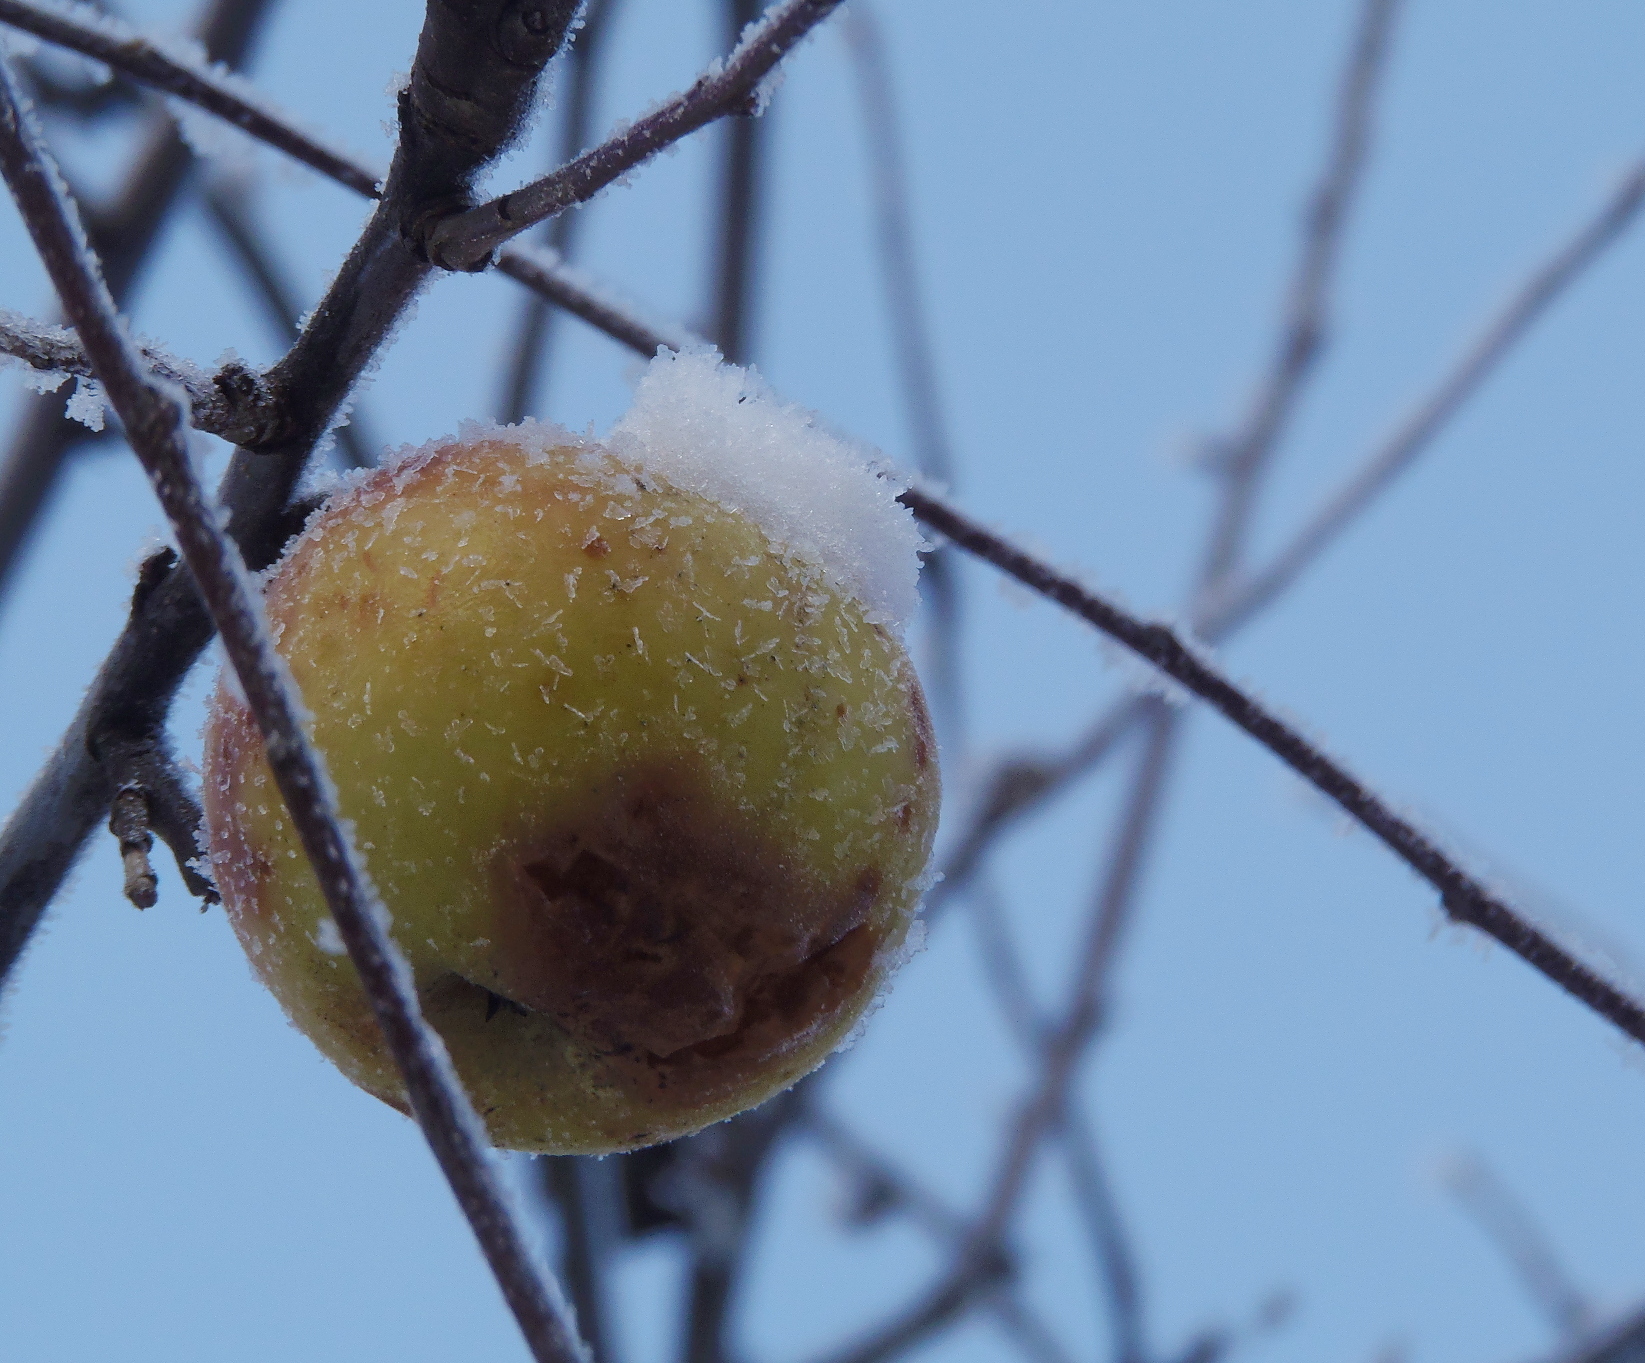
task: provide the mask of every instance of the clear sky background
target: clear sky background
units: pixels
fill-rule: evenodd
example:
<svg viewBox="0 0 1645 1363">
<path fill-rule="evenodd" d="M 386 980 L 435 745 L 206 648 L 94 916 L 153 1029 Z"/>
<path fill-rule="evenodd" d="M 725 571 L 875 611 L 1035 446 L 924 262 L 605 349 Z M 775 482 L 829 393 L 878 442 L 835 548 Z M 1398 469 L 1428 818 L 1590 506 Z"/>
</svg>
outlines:
<svg viewBox="0 0 1645 1363">
<path fill-rule="evenodd" d="M 1242 1325 L 1274 1291 L 1293 1294 L 1292 1318 L 1244 1357 L 1356 1362 L 1399 1344 L 1412 1360 L 1507 1363 L 1551 1348 L 1549 1329 L 1437 1179 L 1447 1158 L 1476 1151 L 1522 1195 L 1601 1312 L 1645 1301 L 1645 1057 L 1514 959 L 1442 926 L 1431 893 L 1214 715 L 1193 715 L 1107 1033 L 1079 1084 L 1138 1245 L 1151 1338 L 1168 1351 L 1204 1325 Z M 963 504 L 1142 610 L 1179 611 L 1214 497 L 1191 452 L 1236 421 L 1268 354 L 1355 7 L 1335 0 L 1146 4 L 879 0 L 906 120 L 914 224 Z M 201 916 L 170 877 L 145 915 L 123 902 L 113 842 L 98 839 L 0 1004 L 0 1337 L 9 1356 L 38 1360 L 515 1360 L 525 1353 L 414 1127 L 332 1072 L 253 981 L 219 910 Z M 1277 607 L 1221 652 L 1224 663 L 1535 911 L 1645 983 L 1645 632 L 1637 610 L 1645 566 L 1645 228 L 1636 228 L 1567 295 L 1414 470 Z M 1256 552 L 1273 548 L 1426 389 L 1518 279 L 1591 213 L 1645 146 L 1645 9 L 1631 3 L 1409 0 L 1396 36 L 1361 209 L 1348 239 L 1331 349 L 1261 510 Z M 796 56 L 772 112 L 777 157 L 754 352 L 776 388 L 903 460 L 910 456 L 874 262 L 863 130 L 837 25 Z M 975 1206 L 1027 1073 L 993 1006 L 967 913 L 942 922 L 827 1087 L 834 1110 L 961 1209 Z M 122 617 L 133 571 L 161 520 L 124 447 L 106 445 L 77 462 L 0 615 L 0 793 L 20 792 L 60 732 Z M 816 1152 L 798 1143 L 778 1163 L 742 1338 L 752 1363 L 799 1363 L 906 1298 L 943 1259 L 903 1222 L 852 1234 L 831 1219 L 839 1184 Z M 966 572 L 968 757 L 949 747 L 947 801 L 957 816 L 990 757 L 1061 746 L 1129 680 L 1086 629 L 976 569 Z M 386 164 L 393 79 L 410 65 L 420 7 L 286 0 L 261 43 L 256 81 L 330 138 Z M 494 410 L 519 292 L 507 279 L 460 277 L 428 291 L 360 406 L 383 442 L 420 442 Z M 580 263 L 663 317 L 704 316 L 713 133 L 648 167 L 588 210 Z M 1004 847 L 993 869 L 1043 1001 L 1061 998 L 1118 789 L 1117 766 Z M 144 279 L 138 327 L 193 359 L 275 357 L 272 337 L 193 206 Z M 683 86 L 718 47 L 718 7 L 682 0 L 622 0 L 598 129 Z M 1028 1296 L 1082 1356 L 1103 1356 L 1104 1313 L 1059 1162 L 1040 1163 L 1021 1242 Z M 361 200 L 261 154 L 262 210 L 307 300 L 315 299 L 364 219 Z M 636 364 L 613 344 L 568 321 L 544 416 L 603 430 L 623 408 Z M 635 1361 L 665 1357 L 679 1288 L 668 1248 L 651 1244 L 622 1262 L 620 1330 Z M 0 212 L 0 306 L 48 313 L 48 291 L 11 210 Z M 105 183 L 125 149 L 54 125 L 54 142 L 91 183 Z M 920 1356 L 991 1360 L 1006 1347 L 981 1317 Z M 552 116 L 498 182 L 522 178 L 545 161 Z M 161 27 L 185 22 L 183 5 L 150 0 L 130 12 Z M 203 673 L 175 728 L 194 746 Z M 23 390 L 7 373 L 1 416 Z"/>
</svg>

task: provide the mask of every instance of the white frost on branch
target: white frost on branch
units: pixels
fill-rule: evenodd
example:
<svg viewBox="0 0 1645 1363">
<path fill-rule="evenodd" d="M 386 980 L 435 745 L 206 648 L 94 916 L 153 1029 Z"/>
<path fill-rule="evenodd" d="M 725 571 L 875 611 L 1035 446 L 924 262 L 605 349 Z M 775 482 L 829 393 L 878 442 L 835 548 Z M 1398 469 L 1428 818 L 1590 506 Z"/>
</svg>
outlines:
<svg viewBox="0 0 1645 1363">
<path fill-rule="evenodd" d="M 108 406 L 101 383 L 94 378 L 78 377 L 76 383 L 76 389 L 65 405 L 65 416 L 82 424 L 94 432 L 101 432 L 105 426 L 105 413 Z"/>
</svg>

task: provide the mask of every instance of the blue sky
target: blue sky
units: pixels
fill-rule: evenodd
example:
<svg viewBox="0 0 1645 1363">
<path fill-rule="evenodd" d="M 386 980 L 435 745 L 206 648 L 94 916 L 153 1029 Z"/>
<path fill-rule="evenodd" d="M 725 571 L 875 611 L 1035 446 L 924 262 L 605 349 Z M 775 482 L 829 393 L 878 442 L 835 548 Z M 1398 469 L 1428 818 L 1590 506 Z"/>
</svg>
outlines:
<svg viewBox="0 0 1645 1363">
<path fill-rule="evenodd" d="M 1113 1021 L 1079 1085 L 1137 1240 L 1153 1338 L 1167 1349 L 1204 1325 L 1241 1323 L 1281 1288 L 1297 1309 L 1250 1357 L 1362 1360 L 1399 1341 L 1413 1358 L 1502 1363 L 1546 1350 L 1548 1329 L 1441 1187 L 1435 1170 L 1462 1149 L 1485 1156 L 1541 1217 L 1576 1281 L 1607 1311 L 1645 1299 L 1645 1062 L 1607 1028 L 1512 959 L 1442 925 L 1430 892 L 1215 716 L 1193 714 L 1120 974 Z M 1144 611 L 1179 612 L 1215 493 L 1187 455 L 1235 422 L 1267 356 L 1354 9 L 1341 3 L 983 4 L 880 0 L 906 121 L 915 232 L 964 505 Z M 199 916 L 171 880 L 141 916 L 119 898 L 117 857 L 106 839 L 87 857 L 0 1006 L 0 1266 L 10 1347 L 35 1359 L 518 1358 L 525 1354 L 413 1127 L 332 1073 L 253 982 L 219 912 Z M 1221 650 L 1222 662 L 1551 924 L 1645 974 L 1645 728 L 1639 708 L 1645 447 L 1645 239 L 1636 227 L 1565 297 L 1409 475 L 1277 607 Z M 1644 11 L 1622 2 L 1560 6 L 1411 0 L 1398 30 L 1361 208 L 1347 242 L 1331 347 L 1260 510 L 1255 553 L 1272 549 L 1426 389 L 1518 279 L 1593 211 L 1645 144 Z M 826 29 L 793 61 L 772 113 L 777 158 L 755 354 L 776 388 L 901 459 L 909 451 L 875 271 L 862 132 L 840 34 Z M 974 1206 L 1027 1073 L 991 1001 L 969 915 L 950 913 L 827 1085 L 836 1112 L 961 1209 Z M 161 524 L 130 457 L 106 445 L 77 463 L 0 617 L 1 788 L 19 792 L 63 726 L 121 617 L 133 567 Z M 830 1219 L 839 1186 L 818 1153 L 800 1145 L 778 1164 L 744 1325 L 751 1359 L 804 1360 L 906 1297 L 942 1260 L 906 1225 L 848 1234 Z M 967 569 L 968 759 L 950 745 L 947 800 L 958 816 L 991 756 L 1062 745 L 1129 679 L 1082 626 Z M 260 85 L 337 141 L 386 162 L 391 81 L 408 66 L 420 13 L 292 0 L 277 11 L 255 69 Z M 429 290 L 361 402 L 385 442 L 421 442 L 493 409 L 518 292 L 506 279 L 461 277 Z M 582 264 L 663 317 L 702 318 L 713 135 L 699 137 L 587 209 Z M 1001 850 L 991 869 L 1042 1002 L 1060 999 L 1124 770 L 1118 764 Z M 203 363 L 231 348 L 260 363 L 277 351 L 197 208 L 189 208 L 144 281 L 138 328 Z M 1082 1353 L 1099 1348 L 1104 1317 L 1059 1162 L 1043 1160 L 1021 1226 L 1027 1296 Z M 709 5 L 624 0 L 599 128 L 686 84 L 719 41 Z M 363 219 L 359 200 L 262 155 L 262 210 L 307 298 L 317 296 Z M 636 365 L 612 344 L 568 322 L 545 416 L 603 430 L 623 408 Z M 678 1288 L 667 1250 L 652 1245 L 618 1270 L 633 1359 L 660 1357 Z M 50 301 L 11 213 L 0 214 L 0 304 L 38 314 Z M 66 160 L 104 182 L 122 147 L 53 128 Z M 994 1359 L 1004 1346 L 980 1318 L 930 1350 L 931 1358 Z M 499 184 L 543 162 L 551 115 Z M 175 25 L 186 10 L 158 0 L 132 12 Z M 175 728 L 192 745 L 202 678 Z"/>
</svg>

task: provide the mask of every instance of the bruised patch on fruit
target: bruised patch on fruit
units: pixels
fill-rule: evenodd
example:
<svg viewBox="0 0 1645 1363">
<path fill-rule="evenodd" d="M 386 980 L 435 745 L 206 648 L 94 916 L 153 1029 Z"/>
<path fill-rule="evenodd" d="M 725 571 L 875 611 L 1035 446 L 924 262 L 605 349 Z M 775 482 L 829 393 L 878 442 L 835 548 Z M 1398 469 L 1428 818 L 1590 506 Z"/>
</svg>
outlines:
<svg viewBox="0 0 1645 1363">
<path fill-rule="evenodd" d="M 647 475 L 610 449 L 545 443 L 544 433 L 528 428 L 424 449 L 351 482 L 308 527 L 268 582 L 269 625 L 312 709 L 312 726 L 415 980 L 426 1019 L 441 1036 L 493 1139 L 508 1148 L 595 1154 L 685 1134 L 766 1099 L 820 1063 L 869 1008 L 901 950 L 917 905 L 937 814 L 939 757 L 922 697 L 898 638 L 815 564 L 780 547 L 749 517 Z M 292 1019 L 356 1084 L 404 1111 L 406 1096 L 271 779 L 255 727 L 227 682 L 207 727 L 206 816 L 230 918 L 254 967 Z"/>
<path fill-rule="evenodd" d="M 692 764 L 655 762 L 619 775 L 594 795 L 575 825 L 535 830 L 509 843 L 498 858 L 502 974 L 487 986 L 520 1005 L 550 1015 L 601 1064 L 605 1079 L 646 1105 L 685 1109 L 730 1093 L 771 1060 L 815 1034 L 863 991 L 875 967 L 886 929 L 874 919 L 883 879 L 876 865 L 857 866 L 825 885 L 758 829 L 753 818 L 712 797 L 706 774 Z"/>
</svg>

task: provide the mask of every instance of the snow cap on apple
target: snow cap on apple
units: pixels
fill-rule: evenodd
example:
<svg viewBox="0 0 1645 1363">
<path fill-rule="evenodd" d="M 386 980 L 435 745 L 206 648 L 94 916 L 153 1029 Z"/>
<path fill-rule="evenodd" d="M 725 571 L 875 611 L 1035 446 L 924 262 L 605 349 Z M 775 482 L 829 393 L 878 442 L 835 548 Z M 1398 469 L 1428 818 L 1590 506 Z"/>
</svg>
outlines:
<svg viewBox="0 0 1645 1363">
<path fill-rule="evenodd" d="M 910 944 L 937 817 L 940 785 L 927 709 L 900 636 L 916 601 L 918 530 L 864 452 L 822 430 L 812 415 L 775 398 L 754 375 L 704 352 L 659 355 L 640 381 L 632 409 L 599 444 L 537 422 L 506 428 L 473 424 L 345 482 L 270 572 L 264 603 L 275 640 L 290 667 L 424 1006 L 499 1146 L 554 1152 L 613 1152 L 679 1136 L 748 1108 L 797 1081 L 847 1037 Z M 272 781 L 255 724 L 228 680 L 220 682 L 206 729 L 204 799 L 212 865 L 237 937 L 288 1015 L 354 1083 L 404 1111 L 405 1093 Z"/>
</svg>

